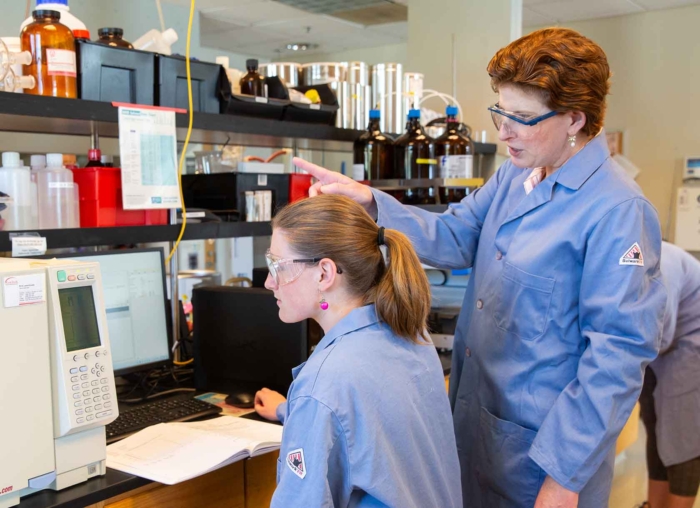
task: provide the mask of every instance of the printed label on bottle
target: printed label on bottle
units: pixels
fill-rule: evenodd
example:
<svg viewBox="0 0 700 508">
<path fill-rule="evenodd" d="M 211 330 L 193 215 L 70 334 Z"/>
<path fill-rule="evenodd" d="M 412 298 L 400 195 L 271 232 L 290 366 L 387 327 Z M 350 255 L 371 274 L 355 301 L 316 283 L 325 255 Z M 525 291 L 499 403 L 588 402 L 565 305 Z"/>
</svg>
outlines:
<svg viewBox="0 0 700 508">
<path fill-rule="evenodd" d="M 50 182 L 47 186 L 51 189 L 73 189 L 74 187 L 74 183 L 72 182 Z"/>
<path fill-rule="evenodd" d="M 76 55 L 74 51 L 55 49 L 46 49 L 46 55 L 47 67 L 49 76 L 60 76 L 75 77 L 77 76 Z"/>
<path fill-rule="evenodd" d="M 449 156 L 442 156 L 440 162 L 440 173 L 442 178 L 473 178 L 473 155 L 451 155 Z"/>
<path fill-rule="evenodd" d="M 416 160 L 417 165 L 418 164 L 422 164 L 427 165 L 436 164 L 439 162 L 435 159 L 424 159 L 420 158 Z"/>
<path fill-rule="evenodd" d="M 365 179 L 365 175 L 364 177 L 365 169 L 364 164 L 353 164 L 352 169 L 352 176 L 353 180 L 360 181 L 366 180 Z"/>
</svg>

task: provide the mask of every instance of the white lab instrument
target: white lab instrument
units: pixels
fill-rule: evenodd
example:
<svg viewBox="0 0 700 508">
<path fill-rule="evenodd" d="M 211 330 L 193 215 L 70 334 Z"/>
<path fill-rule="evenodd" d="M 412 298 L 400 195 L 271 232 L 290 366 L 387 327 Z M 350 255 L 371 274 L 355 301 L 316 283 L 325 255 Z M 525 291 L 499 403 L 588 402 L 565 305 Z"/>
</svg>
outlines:
<svg viewBox="0 0 700 508">
<path fill-rule="evenodd" d="M 700 251 L 700 187 L 685 186 L 678 188 L 676 210 L 676 225 L 674 243 L 680 247 L 688 251 Z"/>
<path fill-rule="evenodd" d="M 683 181 L 700 178 L 700 157 L 686 157 L 685 162 L 683 176 Z"/>
<path fill-rule="evenodd" d="M 0 406 L 7 417 L 0 419 L 0 446 L 5 460 L 0 461 L 0 508 L 18 505 L 21 497 L 44 489 L 60 490 L 85 481 L 89 478 L 106 474 L 106 443 L 105 426 L 117 418 L 118 410 L 99 264 L 66 260 L 41 260 L 0 258 L 0 319 L 6 364 L 0 371 Z"/>
</svg>

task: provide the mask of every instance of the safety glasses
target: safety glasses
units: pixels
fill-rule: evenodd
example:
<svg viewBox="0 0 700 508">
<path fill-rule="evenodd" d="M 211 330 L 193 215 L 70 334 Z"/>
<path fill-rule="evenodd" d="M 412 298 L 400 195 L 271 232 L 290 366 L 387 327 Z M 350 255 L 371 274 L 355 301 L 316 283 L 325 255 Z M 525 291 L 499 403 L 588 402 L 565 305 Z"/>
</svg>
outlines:
<svg viewBox="0 0 700 508">
<path fill-rule="evenodd" d="M 527 127 L 532 127 L 547 119 L 557 115 L 559 112 L 555 111 L 551 111 L 542 115 L 537 116 L 531 115 L 521 115 L 501 109 L 497 103 L 487 109 L 489 110 L 496 129 L 500 131 L 501 127 L 505 125 L 508 130 L 513 131 Z"/>
<path fill-rule="evenodd" d="M 272 254 L 268 248 L 265 257 L 268 268 L 276 286 L 279 287 L 293 282 L 299 278 L 308 264 L 315 264 L 321 261 L 323 257 L 311 258 L 289 259 L 280 258 Z M 337 265 L 337 274 L 343 274 L 342 269 Z"/>
</svg>

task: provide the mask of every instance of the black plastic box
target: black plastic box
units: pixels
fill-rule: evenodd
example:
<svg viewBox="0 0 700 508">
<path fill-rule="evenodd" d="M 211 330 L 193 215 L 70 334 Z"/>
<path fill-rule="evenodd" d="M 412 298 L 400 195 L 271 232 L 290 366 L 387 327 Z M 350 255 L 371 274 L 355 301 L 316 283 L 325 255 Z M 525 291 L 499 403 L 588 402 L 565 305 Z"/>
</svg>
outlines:
<svg viewBox="0 0 700 508">
<path fill-rule="evenodd" d="M 225 72 L 219 64 L 191 60 L 190 64 L 191 70 L 193 101 L 193 108 L 195 112 L 199 112 L 219 114 L 221 110 L 221 99 L 226 88 L 230 88 Z M 179 56 L 173 56 L 157 55 L 156 65 L 157 71 L 155 91 L 156 105 L 166 107 L 189 109 L 187 82 L 186 59 Z"/>
<path fill-rule="evenodd" d="M 276 211 L 289 202 L 289 196 L 290 174 L 236 173 L 219 173 L 212 174 L 182 175 L 182 182 L 183 192 L 186 208 L 194 208 L 205 209 L 225 219 L 232 216 L 238 216 L 240 221 L 245 221 L 245 212 L 246 208 L 245 191 L 272 190 L 272 217 Z"/>
<path fill-rule="evenodd" d="M 231 94 L 225 112 L 229 114 L 238 115 L 251 116 L 276 120 L 282 120 L 285 113 L 285 108 L 289 105 L 289 101 L 280 99 L 271 98 L 257 97 L 250 95 L 235 95 Z"/>
<path fill-rule="evenodd" d="M 109 46 L 92 42 L 78 41 L 77 45 L 78 75 L 78 94 L 81 99 L 110 102 L 121 102 L 135 104 L 154 105 L 155 61 L 156 55 L 153 53 Z"/>
</svg>

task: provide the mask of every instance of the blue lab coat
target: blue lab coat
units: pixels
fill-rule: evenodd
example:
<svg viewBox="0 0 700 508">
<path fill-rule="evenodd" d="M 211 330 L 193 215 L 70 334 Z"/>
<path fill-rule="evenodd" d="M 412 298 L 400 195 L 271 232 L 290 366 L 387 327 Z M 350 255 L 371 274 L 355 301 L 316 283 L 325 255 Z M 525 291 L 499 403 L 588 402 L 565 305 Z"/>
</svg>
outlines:
<svg viewBox="0 0 700 508">
<path fill-rule="evenodd" d="M 641 391 L 644 368 L 657 356 L 666 295 L 659 268 L 661 234 L 657 213 L 637 186 L 611 158 L 603 131 L 568 162 L 526 195 L 523 183 L 531 171 L 506 162 L 484 186 L 441 215 L 406 206 L 374 189 L 380 225 L 407 233 L 423 262 L 437 267 L 452 268 L 474 267 L 457 325 L 453 351 L 450 393 L 461 471 L 465 508 L 531 508 L 547 474 L 566 488 L 580 493 L 579 508 L 607 507 L 612 478 L 616 438 L 626 422 Z"/>
<path fill-rule="evenodd" d="M 664 330 L 659 357 L 650 364 L 657 378 L 657 385 L 653 395 L 657 419 L 656 430 L 659 456 L 667 467 L 692 460 L 700 456 L 700 262 L 690 254 L 677 246 L 664 242 L 662 247 L 661 268 L 668 293 L 667 309 L 664 324 Z"/>
<path fill-rule="evenodd" d="M 368 305 L 352 311 L 328 331 L 306 363 L 293 370 L 294 380 L 289 390 L 288 402 L 279 406 L 277 414 L 285 424 L 278 468 L 278 484 L 270 508 L 362 507 L 367 508 L 460 508 L 462 504 L 456 443 L 442 368 L 434 346 L 428 343 L 416 344 L 396 336 L 386 324 L 379 322 L 374 305 Z"/>
</svg>

